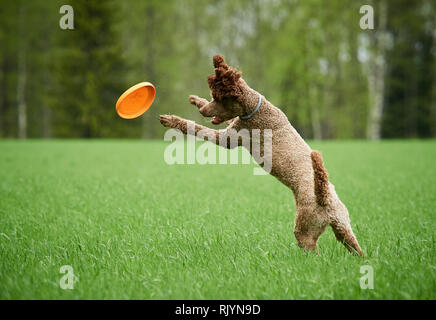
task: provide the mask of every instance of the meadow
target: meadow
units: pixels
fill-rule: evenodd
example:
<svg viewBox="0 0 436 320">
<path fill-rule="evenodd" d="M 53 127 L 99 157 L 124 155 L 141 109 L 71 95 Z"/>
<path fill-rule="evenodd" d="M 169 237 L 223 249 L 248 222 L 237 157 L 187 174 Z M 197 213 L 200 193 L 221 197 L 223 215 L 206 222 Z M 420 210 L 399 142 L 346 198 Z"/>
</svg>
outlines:
<svg viewBox="0 0 436 320">
<path fill-rule="evenodd" d="M 350 255 L 342 245 L 336 241 L 330 228 L 319 238 L 319 255 L 305 252 L 298 247 L 292 231 L 295 215 L 295 209 L 292 192 L 271 176 L 254 176 L 252 165 L 167 165 L 163 158 L 166 143 L 160 141 L 132 140 L 2 140 L 0 144 L 0 299 L 436 299 L 436 249 L 435 245 L 436 215 L 436 141 L 385 141 L 374 143 L 363 141 L 342 141 L 310 142 L 311 147 L 322 151 L 327 169 L 340 197 L 349 209 L 353 229 L 367 257 L 361 258 Z M 60 288 L 62 265 L 70 265 L 78 279 L 71 291 Z M 374 290 L 360 288 L 361 267 L 367 265 L 374 269 Z"/>
</svg>

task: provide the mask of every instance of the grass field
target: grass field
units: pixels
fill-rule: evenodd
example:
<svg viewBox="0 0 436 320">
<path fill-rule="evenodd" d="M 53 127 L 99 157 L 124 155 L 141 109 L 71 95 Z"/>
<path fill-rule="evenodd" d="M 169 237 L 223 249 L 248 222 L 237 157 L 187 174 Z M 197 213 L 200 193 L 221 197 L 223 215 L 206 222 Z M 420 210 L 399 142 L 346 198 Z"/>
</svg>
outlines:
<svg viewBox="0 0 436 320">
<path fill-rule="evenodd" d="M 319 256 L 299 250 L 292 232 L 295 210 L 291 192 L 271 176 L 253 176 L 253 165 L 167 165 L 162 158 L 166 143 L 155 141 L 55 141 L 0 141 L 0 298 L 7 299 L 339 299 L 436 299 L 436 249 L 435 245 L 436 215 L 436 141 L 340 142 L 310 143 L 311 147 L 321 150 L 331 179 L 340 197 L 349 209 L 353 229 L 363 249 L 369 256 L 365 259 L 351 256 L 341 244 L 337 243 L 329 228 L 319 240 Z M 62 290 L 58 284 L 63 275 L 58 271 L 62 265 L 70 265 L 79 279 L 72 290 Z M 360 289 L 360 266 L 369 265 L 374 269 L 374 290 Z"/>
</svg>

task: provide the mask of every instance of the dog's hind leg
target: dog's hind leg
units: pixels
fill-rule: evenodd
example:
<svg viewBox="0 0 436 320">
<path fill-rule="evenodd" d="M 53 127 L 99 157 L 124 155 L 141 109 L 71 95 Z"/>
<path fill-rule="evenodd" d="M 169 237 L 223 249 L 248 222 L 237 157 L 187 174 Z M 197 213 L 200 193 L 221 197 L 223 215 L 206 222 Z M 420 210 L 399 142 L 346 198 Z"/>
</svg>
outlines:
<svg viewBox="0 0 436 320">
<path fill-rule="evenodd" d="M 317 151 L 312 151 L 311 154 L 312 164 L 314 172 L 314 181 L 316 201 L 322 207 L 326 207 L 329 205 L 330 224 L 338 241 L 342 242 L 349 251 L 353 254 L 364 255 L 351 228 L 348 212 L 346 208 L 339 200 L 329 199 L 330 193 L 328 175 L 323 163 L 321 154 Z"/>
<path fill-rule="evenodd" d="M 357 240 L 351 228 L 349 221 L 339 221 L 333 220 L 330 224 L 332 228 L 337 240 L 342 243 L 351 253 L 355 255 L 359 255 L 363 256 L 363 252 L 359 245 Z"/>
<path fill-rule="evenodd" d="M 314 211 L 310 208 L 298 208 L 295 223 L 294 234 L 298 242 L 298 245 L 303 249 L 317 252 L 317 242 L 320 236 L 325 230 L 325 229 L 328 224 L 328 220 L 319 213 Z"/>
</svg>

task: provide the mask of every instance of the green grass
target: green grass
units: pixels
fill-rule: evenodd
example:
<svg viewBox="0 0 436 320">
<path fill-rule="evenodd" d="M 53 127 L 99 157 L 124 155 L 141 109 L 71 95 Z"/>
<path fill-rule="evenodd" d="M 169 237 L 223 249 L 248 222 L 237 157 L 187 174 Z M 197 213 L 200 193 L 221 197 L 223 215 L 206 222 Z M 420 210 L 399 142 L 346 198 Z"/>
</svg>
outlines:
<svg viewBox="0 0 436 320">
<path fill-rule="evenodd" d="M 166 144 L 158 141 L 104 141 L 0 141 L 0 298 L 9 299 L 436 299 L 435 221 L 436 214 L 436 141 L 338 142 L 309 143 L 312 147 L 321 150 L 331 179 L 340 197 L 349 209 L 354 232 L 368 257 L 364 259 L 351 256 L 341 244 L 337 243 L 329 228 L 319 240 L 319 255 L 304 252 L 298 248 L 292 232 L 295 210 L 291 191 L 271 176 L 253 176 L 253 165 L 167 165 L 162 158 Z M 61 265 L 71 265 L 79 279 L 73 290 L 62 290 L 59 286 Z M 374 290 L 360 289 L 360 268 L 365 264 L 374 268 Z"/>
</svg>

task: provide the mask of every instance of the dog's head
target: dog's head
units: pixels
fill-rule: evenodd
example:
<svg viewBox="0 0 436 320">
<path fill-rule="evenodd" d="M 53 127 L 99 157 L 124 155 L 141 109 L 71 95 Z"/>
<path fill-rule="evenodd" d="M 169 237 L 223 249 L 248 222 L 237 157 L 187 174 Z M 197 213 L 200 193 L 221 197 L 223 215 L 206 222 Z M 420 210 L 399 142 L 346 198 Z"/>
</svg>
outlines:
<svg viewBox="0 0 436 320">
<path fill-rule="evenodd" d="M 214 100 L 220 102 L 226 99 L 237 99 L 242 93 L 241 85 L 239 80 L 241 79 L 242 72 L 234 70 L 233 68 L 227 65 L 225 61 L 223 56 L 219 55 L 215 55 L 213 58 L 213 64 L 215 68 L 214 74 L 208 76 L 208 82 L 211 93 Z"/>
<path fill-rule="evenodd" d="M 199 110 L 201 114 L 206 117 L 213 117 L 212 124 L 218 124 L 244 114 L 244 110 L 238 99 L 242 94 L 242 87 L 244 82 L 241 78 L 242 73 L 227 65 L 223 57 L 219 55 L 215 55 L 213 58 L 213 62 L 215 69 L 214 74 L 208 77 L 208 82 L 213 101 Z"/>
</svg>

